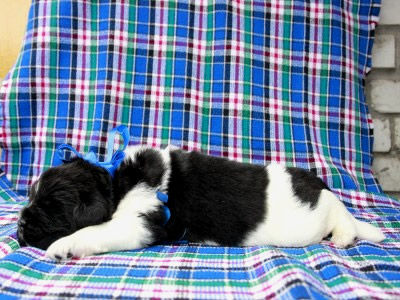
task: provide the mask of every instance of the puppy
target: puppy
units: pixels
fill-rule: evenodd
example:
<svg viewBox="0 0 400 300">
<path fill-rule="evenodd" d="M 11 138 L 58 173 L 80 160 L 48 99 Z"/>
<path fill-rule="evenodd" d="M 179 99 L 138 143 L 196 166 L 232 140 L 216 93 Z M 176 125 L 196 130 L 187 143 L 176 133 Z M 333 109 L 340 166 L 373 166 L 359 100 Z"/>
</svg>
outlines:
<svg viewBox="0 0 400 300">
<path fill-rule="evenodd" d="M 190 242 L 226 246 L 244 246 L 267 245 L 287 247 L 299 247 L 317 243 L 331 234 L 331 240 L 337 247 L 345 247 L 353 243 L 356 238 L 379 242 L 386 238 L 379 229 L 371 225 L 357 220 L 351 215 L 323 181 L 308 171 L 296 168 L 289 168 L 275 164 L 265 166 L 240 163 L 223 158 L 209 156 L 196 152 L 187 152 L 174 148 L 159 150 L 146 147 L 127 147 L 124 160 L 113 177 L 104 169 L 79 158 L 63 165 L 47 170 L 31 188 L 29 197 L 30 202 L 21 212 L 18 227 L 18 237 L 21 244 L 47 249 L 46 256 L 55 259 L 64 259 L 72 257 L 81 257 L 104 252 L 141 248 L 160 242 L 171 242 L 184 239 Z M 160 201 L 160 195 L 169 199 L 167 203 Z"/>
</svg>

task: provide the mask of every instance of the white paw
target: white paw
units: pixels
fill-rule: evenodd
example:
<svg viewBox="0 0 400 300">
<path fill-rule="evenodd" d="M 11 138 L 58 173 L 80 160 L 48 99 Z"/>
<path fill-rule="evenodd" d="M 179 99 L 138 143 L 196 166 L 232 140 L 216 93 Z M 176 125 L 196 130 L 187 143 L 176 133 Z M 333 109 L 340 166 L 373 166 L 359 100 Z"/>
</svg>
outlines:
<svg viewBox="0 0 400 300">
<path fill-rule="evenodd" d="M 344 248 L 350 245 L 354 244 L 355 239 L 355 235 L 342 233 L 343 234 L 333 234 L 331 240 L 336 246 L 340 248 Z"/>
<path fill-rule="evenodd" d="M 72 235 L 62 238 L 56 241 L 48 248 L 46 252 L 46 256 L 52 259 L 58 260 L 62 260 L 67 259 L 74 257 L 83 258 L 83 257 L 92 255 L 96 252 L 93 246 L 87 241 L 78 238 L 76 235 L 72 234 Z"/>
</svg>

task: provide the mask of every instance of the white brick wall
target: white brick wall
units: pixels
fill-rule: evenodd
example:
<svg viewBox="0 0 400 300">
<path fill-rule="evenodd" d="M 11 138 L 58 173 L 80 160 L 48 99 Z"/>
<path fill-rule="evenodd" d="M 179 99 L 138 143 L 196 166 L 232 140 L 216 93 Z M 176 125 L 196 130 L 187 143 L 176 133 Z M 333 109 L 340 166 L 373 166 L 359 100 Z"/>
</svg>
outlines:
<svg viewBox="0 0 400 300">
<path fill-rule="evenodd" d="M 395 68 L 396 59 L 395 58 L 395 37 L 392 35 L 380 35 L 376 36 L 372 53 L 373 58 L 372 65 L 373 68 Z"/>
<path fill-rule="evenodd" d="M 376 111 L 382 113 L 400 113 L 400 81 L 388 80 L 377 79 L 370 82 L 371 88 L 371 100 L 372 108 Z"/>
<path fill-rule="evenodd" d="M 400 151 L 400 118 L 394 118 L 394 146 L 393 150 Z"/>
<path fill-rule="evenodd" d="M 389 191 L 398 191 L 400 180 L 400 158 L 387 155 L 385 156 L 381 156 L 375 157 L 374 162 L 375 175 L 379 178 L 381 184 L 384 190 Z"/>
<path fill-rule="evenodd" d="M 379 25 L 376 31 L 376 39 L 374 45 L 372 59 L 372 71 L 367 77 L 366 81 L 367 97 L 375 128 L 374 133 L 374 160 L 373 167 L 376 178 L 377 177 L 383 188 L 388 194 L 400 199 L 400 0 L 382 0 L 382 6 Z"/>
<path fill-rule="evenodd" d="M 373 147 L 373 151 L 376 152 L 389 152 L 391 148 L 390 124 L 389 120 L 385 118 L 386 119 L 373 119 L 374 126 L 375 130 L 375 133 L 379 133 L 380 134 L 375 134 L 375 138 Z"/>
<path fill-rule="evenodd" d="M 383 25 L 399 25 L 400 23 L 400 1 L 398 0 L 382 0 L 382 7 L 380 15 L 380 24 Z"/>
</svg>

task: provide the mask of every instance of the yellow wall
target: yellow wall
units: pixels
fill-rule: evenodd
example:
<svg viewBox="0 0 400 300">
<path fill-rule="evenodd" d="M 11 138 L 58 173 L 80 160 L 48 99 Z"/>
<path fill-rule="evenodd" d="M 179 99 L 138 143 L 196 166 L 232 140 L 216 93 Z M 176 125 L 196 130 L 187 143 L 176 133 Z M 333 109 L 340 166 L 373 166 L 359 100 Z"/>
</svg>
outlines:
<svg viewBox="0 0 400 300">
<path fill-rule="evenodd" d="M 29 0 L 0 0 L 0 80 L 5 77 L 6 74 L 15 62 L 20 51 L 21 43 L 25 33 L 28 13 L 31 1 Z"/>
</svg>

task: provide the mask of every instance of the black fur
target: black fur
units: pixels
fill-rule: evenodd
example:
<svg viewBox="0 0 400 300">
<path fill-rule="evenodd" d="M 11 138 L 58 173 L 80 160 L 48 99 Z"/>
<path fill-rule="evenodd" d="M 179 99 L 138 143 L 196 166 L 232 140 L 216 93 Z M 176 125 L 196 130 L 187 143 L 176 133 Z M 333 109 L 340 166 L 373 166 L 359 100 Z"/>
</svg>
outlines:
<svg viewBox="0 0 400 300">
<path fill-rule="evenodd" d="M 247 233 L 256 227 L 263 219 L 266 213 L 265 200 L 265 189 L 268 183 L 268 179 L 264 167 L 255 165 L 237 163 L 223 158 L 213 157 L 194 152 L 173 151 L 171 155 L 171 172 L 168 190 L 169 200 L 168 204 L 172 216 L 167 228 L 173 239 L 178 238 L 182 231 L 182 227 L 187 230 L 186 239 L 195 242 L 200 242 L 211 240 L 223 245 L 238 245 L 244 238 Z"/>
<path fill-rule="evenodd" d="M 321 190 L 325 189 L 329 190 L 329 187 L 318 177 L 312 173 L 303 169 L 297 168 L 287 168 L 288 173 L 291 175 L 292 186 L 296 196 L 298 197 L 300 201 L 306 205 L 309 205 L 312 210 L 317 206 L 319 197 L 321 193 Z"/>
<path fill-rule="evenodd" d="M 156 243 L 159 242 L 168 240 L 168 235 L 165 226 L 163 226 L 165 222 L 165 217 L 164 212 L 161 208 L 150 213 L 144 214 L 142 216 L 147 224 L 147 226 L 150 231 L 152 235 L 152 238 Z M 150 247 L 150 242 L 149 245 Z"/>
</svg>

